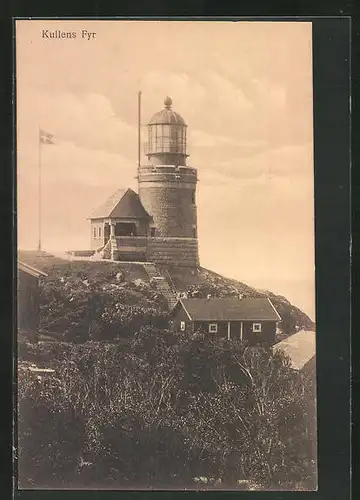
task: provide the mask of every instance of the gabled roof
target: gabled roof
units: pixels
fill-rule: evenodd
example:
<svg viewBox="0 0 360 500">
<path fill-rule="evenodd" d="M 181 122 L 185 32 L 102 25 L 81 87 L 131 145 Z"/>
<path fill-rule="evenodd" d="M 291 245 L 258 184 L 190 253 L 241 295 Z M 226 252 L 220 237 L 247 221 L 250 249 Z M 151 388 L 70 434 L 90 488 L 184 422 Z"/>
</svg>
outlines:
<svg viewBox="0 0 360 500">
<path fill-rule="evenodd" d="M 245 298 L 241 299 L 227 298 L 211 298 L 209 299 L 180 299 L 179 302 L 185 310 L 192 321 L 226 321 L 257 320 L 279 321 L 281 318 L 269 298 Z"/>
<path fill-rule="evenodd" d="M 26 273 L 35 277 L 45 276 L 49 276 L 47 274 L 21 261 L 18 261 L 18 269 L 21 270 Z"/>
<path fill-rule="evenodd" d="M 309 331 L 301 330 L 273 346 L 273 352 L 282 351 L 290 358 L 292 368 L 295 370 L 302 370 L 306 364 L 314 358 L 316 354 L 316 335 L 314 331 Z"/>
<path fill-rule="evenodd" d="M 122 189 L 117 191 L 101 206 L 89 217 L 89 219 L 116 218 L 150 218 L 150 216 L 142 205 L 139 195 L 129 188 L 128 190 Z"/>
</svg>

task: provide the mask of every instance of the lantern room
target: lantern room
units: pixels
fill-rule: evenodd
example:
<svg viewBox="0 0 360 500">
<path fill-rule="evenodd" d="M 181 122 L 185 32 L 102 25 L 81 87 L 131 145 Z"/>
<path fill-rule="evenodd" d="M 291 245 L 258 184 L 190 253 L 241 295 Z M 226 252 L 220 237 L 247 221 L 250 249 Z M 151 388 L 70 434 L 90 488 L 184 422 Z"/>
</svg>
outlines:
<svg viewBox="0 0 360 500">
<path fill-rule="evenodd" d="M 148 156 L 150 163 L 161 165 L 186 165 L 187 149 L 187 126 L 183 118 L 172 109 L 172 98 L 166 97 L 164 101 L 165 107 L 154 115 L 148 124 L 148 140 L 145 144 L 145 154 Z"/>
</svg>

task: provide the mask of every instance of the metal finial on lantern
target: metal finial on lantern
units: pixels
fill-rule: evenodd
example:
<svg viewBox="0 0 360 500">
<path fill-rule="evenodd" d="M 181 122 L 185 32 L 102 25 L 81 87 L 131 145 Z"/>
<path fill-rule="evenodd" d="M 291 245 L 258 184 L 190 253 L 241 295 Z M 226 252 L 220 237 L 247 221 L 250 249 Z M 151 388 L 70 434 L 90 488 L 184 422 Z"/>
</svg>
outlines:
<svg viewBox="0 0 360 500">
<path fill-rule="evenodd" d="M 165 106 L 166 108 L 170 108 L 172 104 L 172 99 L 168 96 L 167 96 L 164 101 Z"/>
</svg>

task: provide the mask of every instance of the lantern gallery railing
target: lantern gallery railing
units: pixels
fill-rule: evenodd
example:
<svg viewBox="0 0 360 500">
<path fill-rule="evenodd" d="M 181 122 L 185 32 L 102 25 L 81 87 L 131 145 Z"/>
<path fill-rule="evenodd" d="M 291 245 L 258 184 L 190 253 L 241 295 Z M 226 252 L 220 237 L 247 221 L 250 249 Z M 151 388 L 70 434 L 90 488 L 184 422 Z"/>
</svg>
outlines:
<svg viewBox="0 0 360 500">
<path fill-rule="evenodd" d="M 149 164 L 145 165 L 141 165 L 139 169 L 139 173 L 143 175 L 147 174 L 156 173 L 170 173 L 177 174 L 177 173 L 189 175 L 196 177 L 197 175 L 197 170 L 194 168 L 186 166 L 164 165 L 156 165 Z"/>
</svg>

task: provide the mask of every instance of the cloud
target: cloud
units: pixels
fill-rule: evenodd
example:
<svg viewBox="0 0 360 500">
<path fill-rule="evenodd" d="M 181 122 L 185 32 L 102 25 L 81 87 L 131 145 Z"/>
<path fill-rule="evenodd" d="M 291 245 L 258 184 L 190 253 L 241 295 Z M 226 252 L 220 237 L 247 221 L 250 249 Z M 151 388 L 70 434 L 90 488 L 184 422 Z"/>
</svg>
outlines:
<svg viewBox="0 0 360 500">
<path fill-rule="evenodd" d="M 164 97 L 168 95 L 173 99 L 173 106 L 174 110 L 178 110 L 185 120 L 194 116 L 194 108 L 198 110 L 203 106 L 208 94 L 208 90 L 205 86 L 200 84 L 198 80 L 189 76 L 186 72 L 179 72 L 179 73 L 163 70 L 154 70 L 146 73 L 141 79 L 139 84 L 144 96 L 144 107 L 146 112 L 150 114 L 156 112 L 163 104 Z M 152 106 L 152 112 L 149 110 Z"/>
<path fill-rule="evenodd" d="M 224 152 L 232 152 L 236 147 L 236 152 L 243 151 L 248 153 L 251 150 L 265 147 L 268 145 L 266 141 L 244 141 L 238 140 L 232 137 L 213 134 L 211 134 L 202 130 L 195 129 L 189 131 L 189 144 L 194 148 L 215 148 L 213 147 L 222 148 L 217 150 L 221 155 Z"/>
<path fill-rule="evenodd" d="M 151 99 L 151 103 L 162 103 L 165 96 L 169 94 L 173 99 L 173 108 L 179 112 L 194 129 L 199 128 L 206 122 L 211 127 L 218 128 L 219 123 L 226 125 L 227 120 L 231 119 L 246 110 L 250 111 L 253 107 L 253 103 L 246 98 L 241 87 L 237 83 L 226 78 L 217 72 L 212 70 L 185 72 L 176 72 L 155 70 L 146 73 L 139 83 L 144 95 L 144 106 L 146 106 L 145 99 Z"/>
<path fill-rule="evenodd" d="M 72 142 L 80 146 L 90 149 L 101 149 L 111 152 L 123 152 L 128 155 L 133 155 L 136 159 L 136 128 L 131 126 L 116 114 L 109 99 L 103 95 L 94 93 L 75 94 L 67 92 L 55 93 L 50 91 L 46 92 L 31 88 L 26 90 L 22 98 L 25 104 L 23 108 L 20 107 L 20 143 L 35 139 L 33 134 L 37 132 L 36 124 L 57 136 L 60 140 Z M 25 118 L 23 124 L 21 118 L 22 113 Z"/>
<path fill-rule="evenodd" d="M 312 182 L 313 180 L 313 159 L 312 143 L 299 146 L 287 146 L 270 150 L 265 150 L 251 156 L 243 157 L 230 156 L 231 151 L 228 151 L 228 156 L 218 162 L 216 168 L 223 176 L 242 181 L 247 182 L 251 180 L 258 182 L 265 178 L 269 182 L 283 178 L 283 183 L 287 180 L 290 182 L 297 182 L 301 179 Z M 204 164 L 203 177 L 207 175 L 207 171 L 216 166 Z M 261 141 L 258 145 L 262 145 Z"/>
<path fill-rule="evenodd" d="M 284 86 L 276 82 L 272 82 L 266 79 L 260 80 L 255 78 L 251 78 L 251 81 L 254 86 L 257 96 L 256 100 L 258 105 L 265 106 L 270 109 L 279 110 L 286 108 L 287 98 L 287 94 L 286 90 Z"/>
<path fill-rule="evenodd" d="M 102 150 L 91 150 L 83 148 L 71 143 L 64 143 L 57 146 L 43 147 L 43 158 L 44 182 L 53 183 L 65 181 L 70 182 L 81 182 L 85 185 L 92 186 L 108 186 L 114 184 L 131 182 L 135 176 L 135 165 L 125 157 L 119 154 L 106 152 Z"/>
<path fill-rule="evenodd" d="M 254 105 L 251 101 L 246 98 L 240 86 L 215 71 L 208 71 L 203 75 L 206 82 L 206 88 L 209 94 L 213 96 L 213 99 L 217 107 L 222 107 L 226 111 L 230 111 L 235 114 L 239 111 L 253 109 Z"/>
<path fill-rule="evenodd" d="M 232 144 L 234 143 L 232 139 L 228 137 L 224 136 L 219 136 L 214 134 L 210 134 L 201 130 L 190 130 L 189 139 L 194 147 L 213 147 L 217 146 L 221 144 Z"/>
<path fill-rule="evenodd" d="M 41 156 L 42 178 L 44 184 L 50 184 L 60 182 L 81 182 L 86 186 L 101 186 L 118 185 L 118 183 L 132 183 L 135 176 L 135 164 L 122 155 L 101 150 L 93 150 L 80 147 L 73 143 L 65 142 L 54 145 L 44 145 L 41 149 Z M 23 155 L 20 150 L 18 157 L 18 174 L 20 182 L 37 183 L 38 179 L 37 177 L 39 162 L 37 154 L 31 155 Z"/>
</svg>

